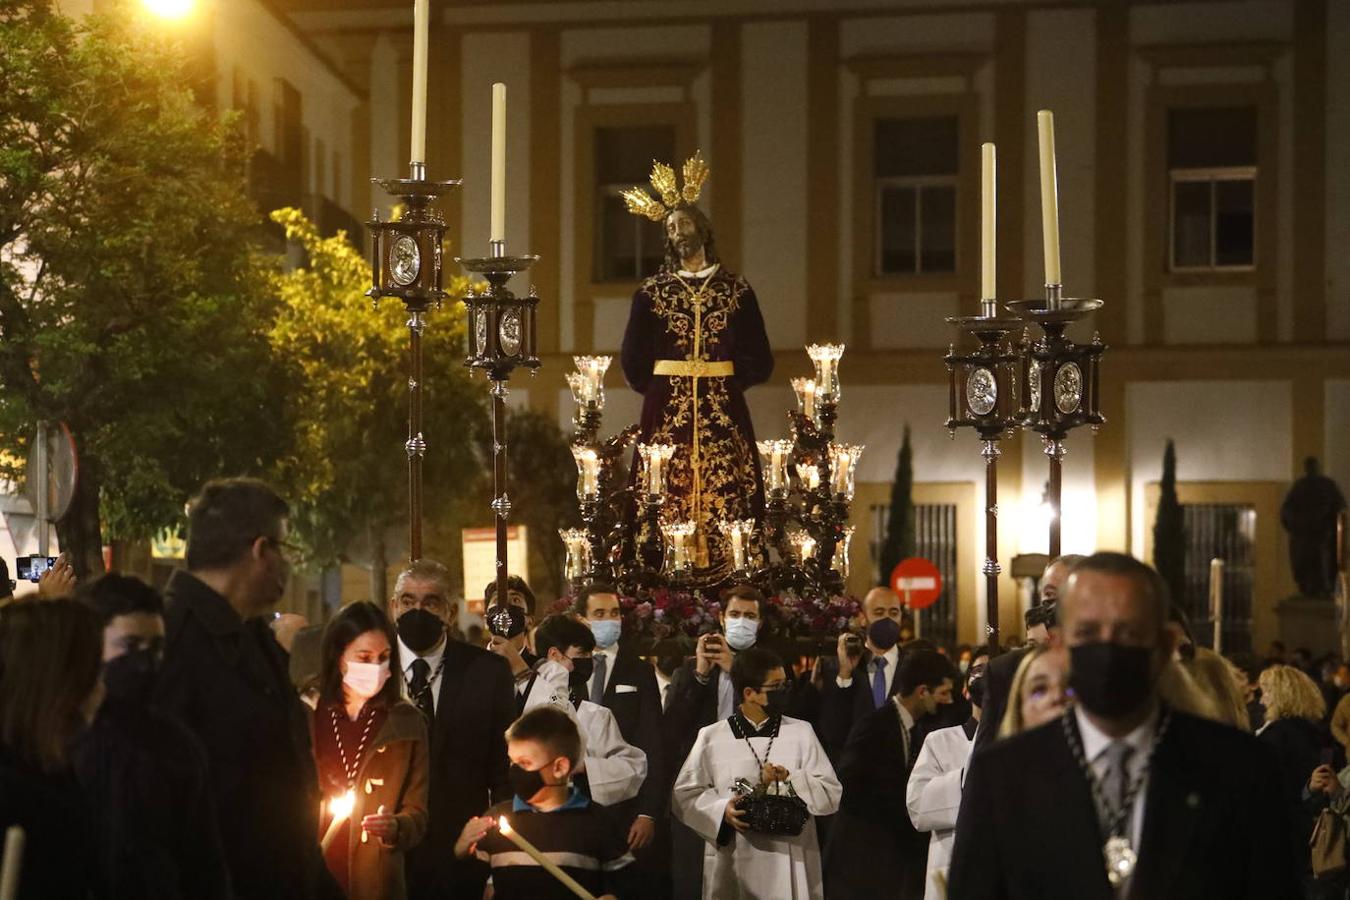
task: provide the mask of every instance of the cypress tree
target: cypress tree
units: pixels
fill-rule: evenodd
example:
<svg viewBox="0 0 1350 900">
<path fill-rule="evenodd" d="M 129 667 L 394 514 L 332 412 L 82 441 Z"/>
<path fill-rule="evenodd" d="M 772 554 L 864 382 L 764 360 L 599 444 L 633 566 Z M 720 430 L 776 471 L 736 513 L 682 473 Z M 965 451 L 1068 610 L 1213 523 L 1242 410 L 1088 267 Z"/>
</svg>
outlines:
<svg viewBox="0 0 1350 900">
<path fill-rule="evenodd" d="M 1165 450 L 1159 500 L 1153 531 L 1154 546 L 1153 555 L 1153 564 L 1169 587 L 1174 603 L 1184 607 L 1185 586 L 1186 547 L 1183 513 L 1176 490 L 1176 455 L 1173 441 L 1168 439 Z"/>
<path fill-rule="evenodd" d="M 899 562 L 916 554 L 915 515 L 913 497 L 913 465 L 910 429 L 907 423 L 904 428 L 902 444 L 898 456 L 896 472 L 893 483 L 885 537 L 880 553 L 879 568 L 879 583 L 883 585 L 889 584 L 890 575 Z"/>
</svg>

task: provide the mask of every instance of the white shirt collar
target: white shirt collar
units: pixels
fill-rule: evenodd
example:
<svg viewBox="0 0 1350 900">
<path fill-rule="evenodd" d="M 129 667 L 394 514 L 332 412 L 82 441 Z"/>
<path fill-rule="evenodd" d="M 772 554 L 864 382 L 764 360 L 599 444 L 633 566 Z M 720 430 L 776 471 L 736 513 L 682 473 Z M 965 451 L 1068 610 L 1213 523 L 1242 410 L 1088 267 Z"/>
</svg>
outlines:
<svg viewBox="0 0 1350 900">
<path fill-rule="evenodd" d="M 706 278 L 715 272 L 721 263 L 714 263 L 696 272 L 691 272 L 681 269 L 677 273 L 680 277 L 687 278 Z"/>
<path fill-rule="evenodd" d="M 608 657 L 611 662 L 617 658 L 617 654 L 619 647 L 619 642 L 616 642 L 607 648 L 601 648 L 597 645 L 593 652 L 592 656 L 601 655 Z"/>
<path fill-rule="evenodd" d="M 423 655 L 416 654 L 405 645 L 400 636 L 398 642 L 400 657 L 400 661 L 405 674 L 409 674 L 413 661 L 419 657 L 425 659 L 434 675 L 444 655 L 446 644 L 449 639 L 448 634 L 445 639 L 439 643 L 439 647 L 429 654 Z"/>
<path fill-rule="evenodd" d="M 908 733 L 915 727 L 915 720 L 909 710 L 903 705 L 898 694 L 895 694 L 892 699 L 899 712 L 904 730 Z"/>
<path fill-rule="evenodd" d="M 1091 764 L 1117 739 L 1109 736 L 1094 725 L 1080 706 L 1074 705 L 1073 710 L 1083 743 L 1083 750 L 1087 761 Z M 1121 739 L 1130 745 L 1135 751 L 1131 761 L 1141 760 L 1146 756 L 1152 744 L 1159 718 L 1159 711 L 1156 705 L 1144 722 Z"/>
<path fill-rule="evenodd" d="M 891 672 L 895 672 L 898 664 L 898 658 L 899 654 L 898 643 L 879 657 L 886 660 L 886 671 Z"/>
</svg>

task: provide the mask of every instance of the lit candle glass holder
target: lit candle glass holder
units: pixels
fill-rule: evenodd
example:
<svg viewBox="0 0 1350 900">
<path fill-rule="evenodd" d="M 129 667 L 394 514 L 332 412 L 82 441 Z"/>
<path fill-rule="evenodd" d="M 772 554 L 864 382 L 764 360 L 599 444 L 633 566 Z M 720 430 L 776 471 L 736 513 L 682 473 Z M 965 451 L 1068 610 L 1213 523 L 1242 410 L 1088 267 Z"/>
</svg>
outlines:
<svg viewBox="0 0 1350 900">
<path fill-rule="evenodd" d="M 584 502 L 597 500 L 599 493 L 599 484 L 600 462 L 598 454 L 594 448 L 582 446 L 572 445 L 572 451 L 578 470 L 577 498 Z"/>
<path fill-rule="evenodd" d="M 787 495 L 787 463 L 792 451 L 792 442 L 786 439 L 758 440 L 757 446 L 764 463 L 764 480 L 766 492 L 770 499 L 784 499 Z"/>
<path fill-rule="evenodd" d="M 565 377 L 572 394 L 572 398 L 575 404 L 579 407 L 583 407 L 586 401 L 586 377 L 579 372 L 568 372 Z"/>
<path fill-rule="evenodd" d="M 566 551 L 565 576 L 567 580 L 574 581 L 585 577 L 592 570 L 592 557 L 588 534 L 583 528 L 560 529 L 559 534 L 564 543 Z"/>
<path fill-rule="evenodd" d="M 692 568 L 693 558 L 692 540 L 697 527 L 691 520 L 662 524 L 662 532 L 665 539 L 665 570 L 667 574 L 684 574 Z"/>
<path fill-rule="evenodd" d="M 666 444 L 638 444 L 638 452 L 643 464 L 641 481 L 647 502 L 657 502 L 664 497 L 667 465 L 675 453 L 675 446 Z"/>
<path fill-rule="evenodd" d="M 803 563 L 814 558 L 817 547 L 817 541 L 804 530 L 794 530 L 789 535 L 789 540 L 799 561 Z"/>
<path fill-rule="evenodd" d="M 849 551 L 855 528 L 852 524 L 844 527 L 842 535 L 836 544 L 831 568 L 843 578 L 847 579 L 849 575 Z"/>
<path fill-rule="evenodd" d="M 573 359 L 579 374 L 583 377 L 582 397 L 589 410 L 604 410 L 604 377 L 612 361 L 611 356 L 578 356 Z"/>
<path fill-rule="evenodd" d="M 748 558 L 749 542 L 754 530 L 755 524 L 754 519 L 744 519 L 740 520 L 725 520 L 720 523 L 720 531 L 730 544 L 733 570 L 737 572 L 747 571 L 748 567 Z"/>
<path fill-rule="evenodd" d="M 813 462 L 798 463 L 795 467 L 798 478 L 804 491 L 813 491 L 819 488 L 820 482 L 820 474 L 819 467 Z"/>
<path fill-rule="evenodd" d="M 841 394 L 838 373 L 838 365 L 845 348 L 844 344 L 814 344 L 807 346 L 806 350 L 815 367 L 815 395 L 818 400 L 837 401 Z"/>
<path fill-rule="evenodd" d="M 791 384 L 796 394 L 799 410 L 805 417 L 813 421 L 815 420 L 816 397 L 817 387 L 816 383 L 813 379 L 802 377 L 791 378 Z"/>
<path fill-rule="evenodd" d="M 831 466 L 831 491 L 837 499 L 852 501 L 855 491 L 855 475 L 857 465 L 865 445 L 839 444 L 832 444 L 828 447 Z"/>
</svg>

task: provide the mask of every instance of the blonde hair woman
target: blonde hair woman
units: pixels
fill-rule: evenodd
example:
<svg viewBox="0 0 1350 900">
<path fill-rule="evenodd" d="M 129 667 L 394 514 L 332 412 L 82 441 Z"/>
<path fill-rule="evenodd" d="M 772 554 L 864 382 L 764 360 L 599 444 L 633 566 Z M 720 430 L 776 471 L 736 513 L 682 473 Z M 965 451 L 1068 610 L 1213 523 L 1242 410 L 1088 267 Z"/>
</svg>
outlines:
<svg viewBox="0 0 1350 900">
<path fill-rule="evenodd" d="M 1068 706 L 1067 654 L 1061 649 L 1040 645 L 1026 654 L 1019 664 L 1010 688 L 1008 705 L 997 736 L 1002 739 L 1037 727 L 1058 718 Z"/>
<path fill-rule="evenodd" d="M 1321 721 L 1325 711 L 1325 702 L 1319 689 L 1309 676 L 1292 666 L 1275 665 L 1264 670 L 1258 678 L 1266 723 L 1258 732 L 1258 738 L 1273 748 L 1279 761 L 1281 792 L 1290 812 L 1294 839 L 1306 848 L 1313 826 L 1313 812 L 1302 804 L 1303 792 L 1315 770 L 1325 762 L 1330 762 L 1335 772 L 1345 765 L 1344 756 Z M 1307 854 L 1301 854 L 1305 877 L 1309 877 L 1311 860 Z"/>
</svg>

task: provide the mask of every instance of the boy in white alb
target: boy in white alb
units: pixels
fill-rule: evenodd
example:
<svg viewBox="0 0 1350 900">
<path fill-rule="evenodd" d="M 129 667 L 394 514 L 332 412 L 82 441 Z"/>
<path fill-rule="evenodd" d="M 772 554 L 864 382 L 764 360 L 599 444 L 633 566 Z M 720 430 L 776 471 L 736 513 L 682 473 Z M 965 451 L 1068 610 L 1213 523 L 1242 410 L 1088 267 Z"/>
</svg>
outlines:
<svg viewBox="0 0 1350 900">
<path fill-rule="evenodd" d="M 743 898 L 823 898 L 822 865 L 813 817 L 835 813 L 843 789 L 810 724 L 783 715 L 789 685 L 782 661 L 770 651 L 750 647 L 737 655 L 731 670 L 732 683 L 741 702 L 732 717 L 702 728 L 674 784 L 673 813 L 704 840 L 703 897 L 724 900 Z M 785 795 L 789 786 L 804 801 L 810 816 L 799 836 L 770 835 L 749 830 L 741 800 L 731 789 L 738 778 L 754 785 L 777 782 Z"/>
</svg>

